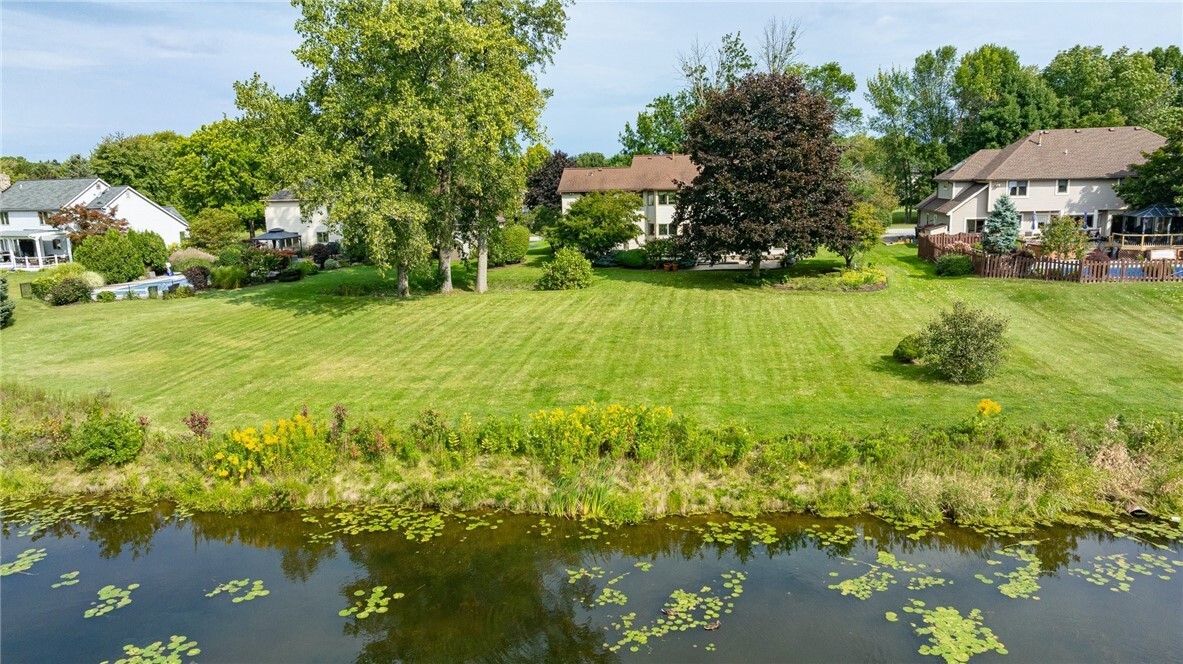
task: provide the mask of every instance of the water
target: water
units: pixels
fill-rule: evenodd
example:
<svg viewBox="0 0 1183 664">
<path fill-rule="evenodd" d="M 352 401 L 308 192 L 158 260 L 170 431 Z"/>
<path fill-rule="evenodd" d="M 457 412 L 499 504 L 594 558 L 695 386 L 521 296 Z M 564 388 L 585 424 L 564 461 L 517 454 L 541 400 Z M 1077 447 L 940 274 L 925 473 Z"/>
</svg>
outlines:
<svg viewBox="0 0 1183 664">
<path fill-rule="evenodd" d="M 941 661 L 918 652 L 929 640 L 909 623 L 924 627 L 922 615 L 903 611 L 911 598 L 969 615 L 974 608 L 1008 653 L 977 654 L 973 661 L 1183 661 L 1183 565 L 1178 540 L 1163 551 L 1150 544 L 1162 540 L 1142 533 L 1137 541 L 1097 528 L 1048 528 L 998 539 L 948 526 L 915 539 L 877 519 L 822 520 L 795 516 L 759 517 L 719 529 L 734 542 L 707 542 L 707 522 L 728 523 L 727 517 L 670 519 L 633 528 L 501 514 L 431 517 L 371 513 L 344 524 L 358 534 L 334 532 L 344 522 L 331 514 L 294 512 L 228 516 L 208 514 L 177 515 L 166 504 L 138 513 L 81 514 L 33 534 L 10 509 L 1 554 L 7 564 L 28 548 L 46 549 L 46 558 L 0 581 L 0 647 L 5 662 L 96 662 L 118 658 L 125 644 L 145 645 L 181 634 L 197 642 L 200 653 L 183 659 L 203 662 L 390 661 Z M 703 630 L 702 607 L 681 616 L 694 626 L 644 641 L 628 640 L 629 631 L 655 626 L 675 590 L 719 598 L 719 630 Z M 1111 563 L 1142 564 L 1141 553 L 1169 559 L 1147 575 L 1129 570 L 1128 592 L 1113 591 L 1118 579 L 1097 586 L 1070 569 L 1094 570 L 1097 555 Z M 1002 577 L 1030 564 L 995 551 L 1029 551 L 1040 568 L 1035 588 L 1017 585 L 1029 598 L 1004 596 Z M 887 572 L 894 583 L 862 600 L 827 587 L 868 572 Z M 133 585 L 130 604 L 99 617 L 83 618 L 104 585 Z M 338 615 L 377 586 L 405 595 L 365 618 Z M 261 579 L 269 595 L 235 603 L 247 590 L 205 597 L 222 582 Z M 63 573 L 80 572 L 74 585 L 51 588 Z M 898 568 L 883 565 L 880 551 L 894 553 Z M 621 623 L 625 614 L 636 614 L 628 628 Z M 942 578 L 946 585 L 916 588 Z M 597 604 L 597 597 L 625 602 Z"/>
</svg>

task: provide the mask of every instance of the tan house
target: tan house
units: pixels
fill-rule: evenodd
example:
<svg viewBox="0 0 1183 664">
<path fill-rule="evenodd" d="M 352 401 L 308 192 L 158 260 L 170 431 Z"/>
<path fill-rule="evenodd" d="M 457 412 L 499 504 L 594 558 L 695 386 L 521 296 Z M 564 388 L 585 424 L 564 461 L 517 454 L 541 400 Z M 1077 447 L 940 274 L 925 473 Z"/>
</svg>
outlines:
<svg viewBox="0 0 1183 664">
<path fill-rule="evenodd" d="M 918 228 L 940 233 L 980 232 L 997 199 L 1005 194 L 1011 197 L 1021 217 L 1021 232 L 1025 235 L 1038 235 L 1041 226 L 1057 215 L 1079 218 L 1083 227 L 1102 237 L 1110 236 L 1112 217 L 1123 214 L 1128 205 L 1115 194 L 1113 187 L 1130 174 L 1129 165 L 1146 161 L 1143 153 L 1155 151 L 1167 142 L 1165 138 L 1144 128 L 1128 126 L 1073 129 L 1039 130 L 1004 148 L 981 150 L 937 176 L 937 191 L 918 205 Z"/>
<path fill-rule="evenodd" d="M 565 168 L 558 187 L 561 197 L 563 214 L 568 211 L 572 203 L 586 193 L 616 190 L 634 192 L 641 196 L 642 202 L 637 223 L 643 233 L 638 239 L 629 243 L 627 249 L 642 245 L 648 240 L 669 237 L 673 234 L 673 219 L 676 200 L 677 182 L 690 183 L 698 174 L 698 167 L 692 163 L 689 155 L 634 155 L 629 167 L 577 168 Z"/>
</svg>

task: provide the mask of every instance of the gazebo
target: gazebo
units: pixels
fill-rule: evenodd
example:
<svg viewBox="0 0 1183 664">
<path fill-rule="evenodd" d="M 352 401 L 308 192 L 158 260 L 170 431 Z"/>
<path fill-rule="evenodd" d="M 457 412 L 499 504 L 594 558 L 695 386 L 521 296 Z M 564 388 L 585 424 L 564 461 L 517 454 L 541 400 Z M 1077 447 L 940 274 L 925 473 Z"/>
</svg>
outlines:
<svg viewBox="0 0 1183 664">
<path fill-rule="evenodd" d="M 300 234 L 295 232 L 287 231 L 280 228 L 272 228 L 266 232 L 254 237 L 250 241 L 255 244 L 259 245 L 270 244 L 270 248 L 279 250 L 286 249 L 298 249 L 301 244 Z"/>
<path fill-rule="evenodd" d="M 1158 203 L 1116 216 L 1112 222 L 1111 240 L 1113 245 L 1121 249 L 1143 250 L 1183 246 L 1183 210 L 1178 206 L 1162 203 Z"/>
</svg>

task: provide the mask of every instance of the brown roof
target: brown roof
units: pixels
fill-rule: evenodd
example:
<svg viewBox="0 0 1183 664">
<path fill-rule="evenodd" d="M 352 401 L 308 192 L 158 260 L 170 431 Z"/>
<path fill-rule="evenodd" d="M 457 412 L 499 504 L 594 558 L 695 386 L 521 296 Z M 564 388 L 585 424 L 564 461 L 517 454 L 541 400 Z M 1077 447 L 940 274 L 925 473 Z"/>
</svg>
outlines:
<svg viewBox="0 0 1183 664">
<path fill-rule="evenodd" d="M 948 199 L 942 199 L 938 198 L 936 193 L 932 194 L 916 207 L 920 210 L 944 214 L 948 214 L 965 202 L 975 197 L 986 188 L 987 184 L 976 184 L 968 187 L 954 198 Z"/>
<path fill-rule="evenodd" d="M 558 193 L 582 193 L 594 191 L 621 190 L 625 191 L 674 190 L 678 181 L 689 183 L 698 175 L 698 167 L 691 161 L 689 155 L 634 155 L 630 167 L 584 168 L 565 168 L 558 187 Z"/>
<path fill-rule="evenodd" d="M 974 180 L 1119 178 L 1128 176 L 1130 164 L 1144 162 L 1143 152 L 1154 152 L 1166 142 L 1165 138 L 1143 127 L 1125 127 L 1039 130 L 1000 150 L 982 150 L 937 176 L 936 180 Z"/>
</svg>

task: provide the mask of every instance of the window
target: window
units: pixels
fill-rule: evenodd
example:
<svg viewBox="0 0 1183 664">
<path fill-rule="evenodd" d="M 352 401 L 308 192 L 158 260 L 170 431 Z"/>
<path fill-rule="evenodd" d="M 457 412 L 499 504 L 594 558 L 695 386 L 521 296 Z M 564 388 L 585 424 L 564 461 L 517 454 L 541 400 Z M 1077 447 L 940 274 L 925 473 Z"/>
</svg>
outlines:
<svg viewBox="0 0 1183 664">
<path fill-rule="evenodd" d="M 966 228 L 968 233 L 980 233 L 984 231 L 985 222 L 985 218 L 979 218 L 975 219 L 966 219 Z"/>
<path fill-rule="evenodd" d="M 329 233 L 326 231 L 316 231 L 316 243 L 327 243 L 329 240 Z"/>
<path fill-rule="evenodd" d="M 647 205 L 654 205 L 654 192 L 647 192 L 645 200 Z"/>
<path fill-rule="evenodd" d="M 674 192 L 663 192 L 658 195 L 658 203 L 662 205 L 672 205 L 676 204 L 676 198 L 677 194 Z"/>
<path fill-rule="evenodd" d="M 54 216 L 55 212 L 46 211 L 42 211 L 38 213 L 39 224 L 48 225 L 48 219 Z"/>
<path fill-rule="evenodd" d="M 52 248 L 55 250 L 61 250 L 63 247 L 61 239 L 53 239 L 52 242 Z"/>
<path fill-rule="evenodd" d="M 669 224 L 664 223 L 658 225 L 658 236 L 665 237 L 669 235 Z"/>
<path fill-rule="evenodd" d="M 1057 194 L 1064 194 L 1068 193 L 1069 180 L 1065 179 L 1059 179 L 1057 182 Z"/>
<path fill-rule="evenodd" d="M 649 222 L 647 225 L 647 234 L 652 236 L 656 234 L 655 229 L 656 228 L 655 223 Z"/>
<path fill-rule="evenodd" d="M 1013 180 L 1008 182 L 1009 195 L 1013 197 L 1016 196 L 1027 196 L 1028 182 L 1027 180 Z"/>
<path fill-rule="evenodd" d="M 0 212 L 0 225 L 9 225 L 9 212 Z"/>
</svg>

